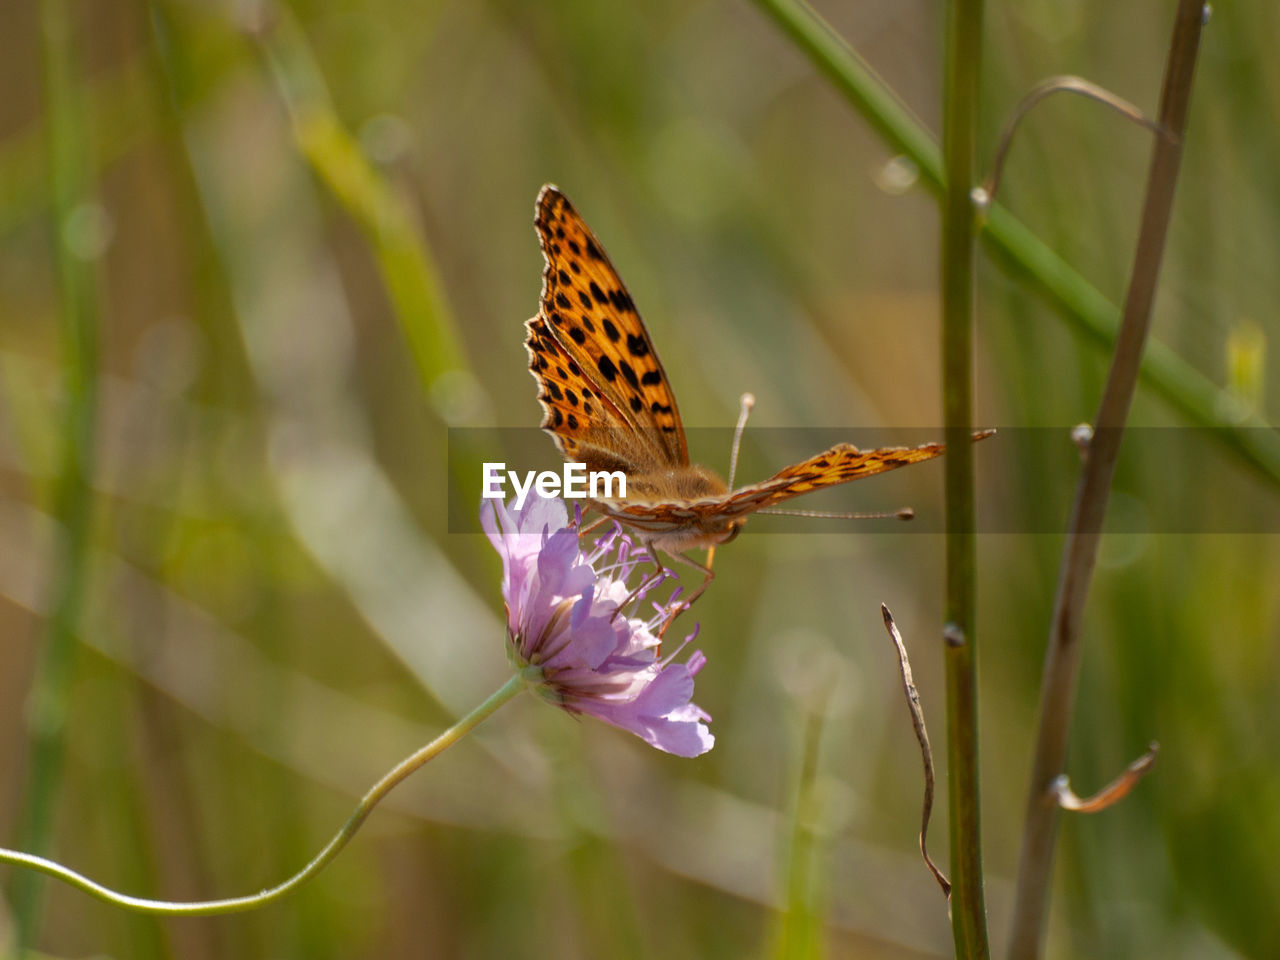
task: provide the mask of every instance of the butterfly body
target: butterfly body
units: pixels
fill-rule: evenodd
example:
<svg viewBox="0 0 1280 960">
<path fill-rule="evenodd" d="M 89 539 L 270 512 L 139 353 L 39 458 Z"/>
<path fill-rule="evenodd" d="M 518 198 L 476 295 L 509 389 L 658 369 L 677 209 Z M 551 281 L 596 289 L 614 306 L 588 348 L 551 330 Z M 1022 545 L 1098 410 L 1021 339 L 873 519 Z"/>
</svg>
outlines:
<svg viewBox="0 0 1280 960">
<path fill-rule="evenodd" d="M 546 184 L 537 198 L 535 224 L 545 261 L 539 313 L 526 323 L 530 370 L 539 386 L 538 398 L 545 414 L 540 426 L 551 435 L 565 459 L 584 463 L 589 471 L 620 471 L 627 476 L 626 498 L 590 500 L 589 506 L 635 531 L 644 542 L 670 553 L 728 542 L 736 536 L 751 513 L 798 495 L 936 457 L 945 450 L 942 443 L 863 450 L 842 443 L 789 467 L 764 481 L 732 490 L 713 470 L 690 462 L 679 410 L 657 353 L 629 293 L 594 234 L 558 188 Z"/>
<path fill-rule="evenodd" d="M 714 508 L 729 491 L 728 485 L 713 471 L 699 464 L 690 464 L 653 473 L 628 474 L 626 499 L 594 501 L 592 505 L 600 512 L 643 534 L 646 541 L 669 553 L 676 553 L 696 547 L 708 547 L 727 542 L 737 536 L 747 518 L 724 516 Z"/>
<path fill-rule="evenodd" d="M 699 464 L 690 464 L 650 473 L 638 472 L 628 476 L 628 499 L 634 501 L 695 500 L 723 495 L 729 491 L 728 485 L 714 472 Z"/>
</svg>

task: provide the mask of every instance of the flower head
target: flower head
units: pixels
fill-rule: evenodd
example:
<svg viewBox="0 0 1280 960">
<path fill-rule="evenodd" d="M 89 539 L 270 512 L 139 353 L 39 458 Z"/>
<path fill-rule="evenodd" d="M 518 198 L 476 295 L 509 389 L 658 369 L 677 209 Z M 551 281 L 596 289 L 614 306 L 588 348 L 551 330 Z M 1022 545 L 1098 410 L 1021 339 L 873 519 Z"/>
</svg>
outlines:
<svg viewBox="0 0 1280 960">
<path fill-rule="evenodd" d="M 710 717 L 691 702 L 694 677 L 706 661 L 697 651 L 683 663 L 673 663 L 675 653 L 659 661 L 657 627 L 673 614 L 677 603 L 653 604 L 656 613 L 648 621 L 628 614 L 622 607 L 641 602 L 654 583 L 645 583 L 633 594 L 626 581 L 647 556 L 617 529 L 601 537 L 587 553 L 580 549 L 577 526 L 569 527 L 565 505 L 560 500 L 532 497 L 519 510 L 490 499 L 482 508 L 481 525 L 503 560 L 503 592 L 507 613 L 508 653 L 515 667 L 537 677 L 536 689 L 551 702 L 572 713 L 587 714 L 635 734 L 660 750 L 688 758 L 710 750 L 715 740 L 707 727 Z"/>
</svg>

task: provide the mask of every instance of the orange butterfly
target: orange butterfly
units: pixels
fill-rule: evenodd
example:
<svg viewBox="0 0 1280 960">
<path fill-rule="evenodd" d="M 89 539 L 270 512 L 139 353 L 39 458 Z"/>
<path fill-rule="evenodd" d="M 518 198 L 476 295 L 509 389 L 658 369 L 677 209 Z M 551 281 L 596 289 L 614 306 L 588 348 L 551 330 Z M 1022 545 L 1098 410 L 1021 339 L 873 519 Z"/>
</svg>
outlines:
<svg viewBox="0 0 1280 960">
<path fill-rule="evenodd" d="M 627 478 L 625 499 L 588 501 L 591 507 L 637 532 L 643 542 L 673 555 L 694 547 L 712 547 L 735 538 L 751 513 L 805 493 L 931 459 L 945 452 L 943 443 L 864 450 L 842 443 L 782 470 L 768 479 L 733 490 L 712 470 L 690 462 L 677 404 L 656 351 L 629 293 L 594 234 L 559 189 L 548 183 L 537 197 L 535 223 L 545 261 L 539 314 L 528 321 L 526 345 L 544 413 L 540 426 L 552 436 L 566 460 L 584 463 L 589 471 L 623 471 Z"/>
</svg>

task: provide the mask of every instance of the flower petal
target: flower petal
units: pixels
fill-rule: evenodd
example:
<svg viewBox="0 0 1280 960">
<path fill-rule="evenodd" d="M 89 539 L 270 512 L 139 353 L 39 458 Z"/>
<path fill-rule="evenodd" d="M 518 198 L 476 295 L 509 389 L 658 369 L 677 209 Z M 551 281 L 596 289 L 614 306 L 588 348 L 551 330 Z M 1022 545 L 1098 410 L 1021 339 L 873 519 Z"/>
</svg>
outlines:
<svg viewBox="0 0 1280 960">
<path fill-rule="evenodd" d="M 579 701 L 575 706 L 605 722 L 635 734 L 656 748 L 678 756 L 695 757 L 709 751 L 714 745 L 714 737 L 706 726 L 711 717 L 691 702 L 693 691 L 693 675 L 706 661 L 702 657 L 692 671 L 688 664 L 670 664 L 659 672 L 634 700 L 622 703 L 606 701 Z"/>
<path fill-rule="evenodd" d="M 692 703 L 695 677 L 707 660 L 697 651 L 683 664 L 672 663 L 678 649 L 660 663 L 657 659 L 660 643 L 653 629 L 676 612 L 678 592 L 662 604 L 654 603 L 655 616 L 647 621 L 625 615 L 620 608 L 635 597 L 626 582 L 647 555 L 616 528 L 597 540 L 587 553 L 582 552 L 577 526 L 567 528 L 564 502 L 533 497 L 521 508 L 495 502 L 481 512 L 481 525 L 503 561 L 503 594 L 508 613 L 508 632 L 514 658 L 522 664 L 536 663 L 541 669 L 541 685 L 548 700 L 573 713 L 588 714 L 636 735 L 660 750 L 692 758 L 708 751 L 714 743 L 707 714 Z M 657 582 L 641 581 L 650 590 Z"/>
</svg>

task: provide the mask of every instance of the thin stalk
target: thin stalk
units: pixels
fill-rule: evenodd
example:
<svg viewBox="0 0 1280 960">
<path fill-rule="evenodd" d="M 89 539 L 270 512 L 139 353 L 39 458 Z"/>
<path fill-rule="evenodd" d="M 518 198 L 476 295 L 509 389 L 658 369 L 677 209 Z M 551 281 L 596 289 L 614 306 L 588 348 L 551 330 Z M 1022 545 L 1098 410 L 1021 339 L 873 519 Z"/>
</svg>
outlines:
<svg viewBox="0 0 1280 960">
<path fill-rule="evenodd" d="M 943 158 L 945 169 L 941 240 L 942 343 L 944 427 L 948 446 L 945 469 L 946 583 L 944 660 L 947 691 L 947 738 L 951 869 L 951 917 L 957 958 L 989 957 L 981 858 L 976 638 L 976 536 L 972 433 L 972 382 L 977 222 L 971 192 L 974 186 L 983 0 L 952 0 L 948 7 L 943 114 Z"/>
<path fill-rule="evenodd" d="M 925 186 L 940 197 L 943 192 L 943 169 L 938 146 L 932 135 L 871 68 L 802 0 L 753 0 L 780 27 L 810 61 L 894 150 L 900 151 L 917 166 Z M 1161 341 L 1151 340 L 1141 361 L 1141 382 L 1192 424 L 1211 428 L 1224 448 L 1271 483 L 1280 487 L 1280 435 L 1254 412 L 1237 421 L 1223 418 L 1222 411 L 1239 409 L 1230 391 L 1222 390 Z M 1031 281 L 1072 326 L 1100 346 L 1112 349 L 1118 337 L 1121 311 L 1006 208 L 993 203 L 981 225 L 981 236 L 987 247 L 1007 269 Z"/>
<path fill-rule="evenodd" d="M 1159 121 L 1165 133 L 1154 146 L 1136 251 L 1115 354 L 1095 421 L 1094 433 L 1078 486 L 1061 567 L 1042 682 L 1040 712 L 1016 890 L 1009 956 L 1016 959 L 1038 957 L 1042 951 L 1058 813 L 1054 782 L 1063 773 L 1081 651 L 1079 640 L 1082 615 L 1095 564 L 1101 531 L 1123 432 L 1137 381 L 1168 230 L 1203 19 L 1202 0 L 1179 0 L 1162 92 Z"/>
<path fill-rule="evenodd" d="M 0 848 L 0 862 L 26 867 L 54 877 L 106 903 L 138 913 L 171 916 L 218 915 L 245 911 L 262 907 L 282 899 L 318 874 L 347 844 L 380 801 L 398 784 L 463 737 L 526 687 L 531 679 L 522 672 L 514 675 L 496 692 L 453 726 L 416 752 L 403 760 L 368 790 L 342 828 L 308 864 L 284 882 L 253 895 L 218 900 L 183 902 L 148 899 L 120 893 L 104 886 L 54 861 L 22 852 Z"/>
<path fill-rule="evenodd" d="M 71 246 L 76 218 L 90 192 L 91 180 L 72 15 L 66 0 L 44 0 L 41 6 L 41 30 L 45 67 L 53 241 L 60 300 L 65 398 L 60 472 L 54 492 L 54 512 L 63 530 L 55 549 L 51 585 L 50 616 L 28 708 L 30 752 L 27 784 L 17 834 L 19 844 L 38 853 L 49 848 L 64 762 L 64 731 L 69 709 L 69 689 L 77 656 L 77 635 L 86 591 L 92 496 L 89 481 L 92 469 L 97 387 L 97 314 L 91 253 Z M 34 875 L 16 877 L 12 890 L 16 937 L 15 955 L 21 958 L 38 933 L 43 886 Z"/>
</svg>

